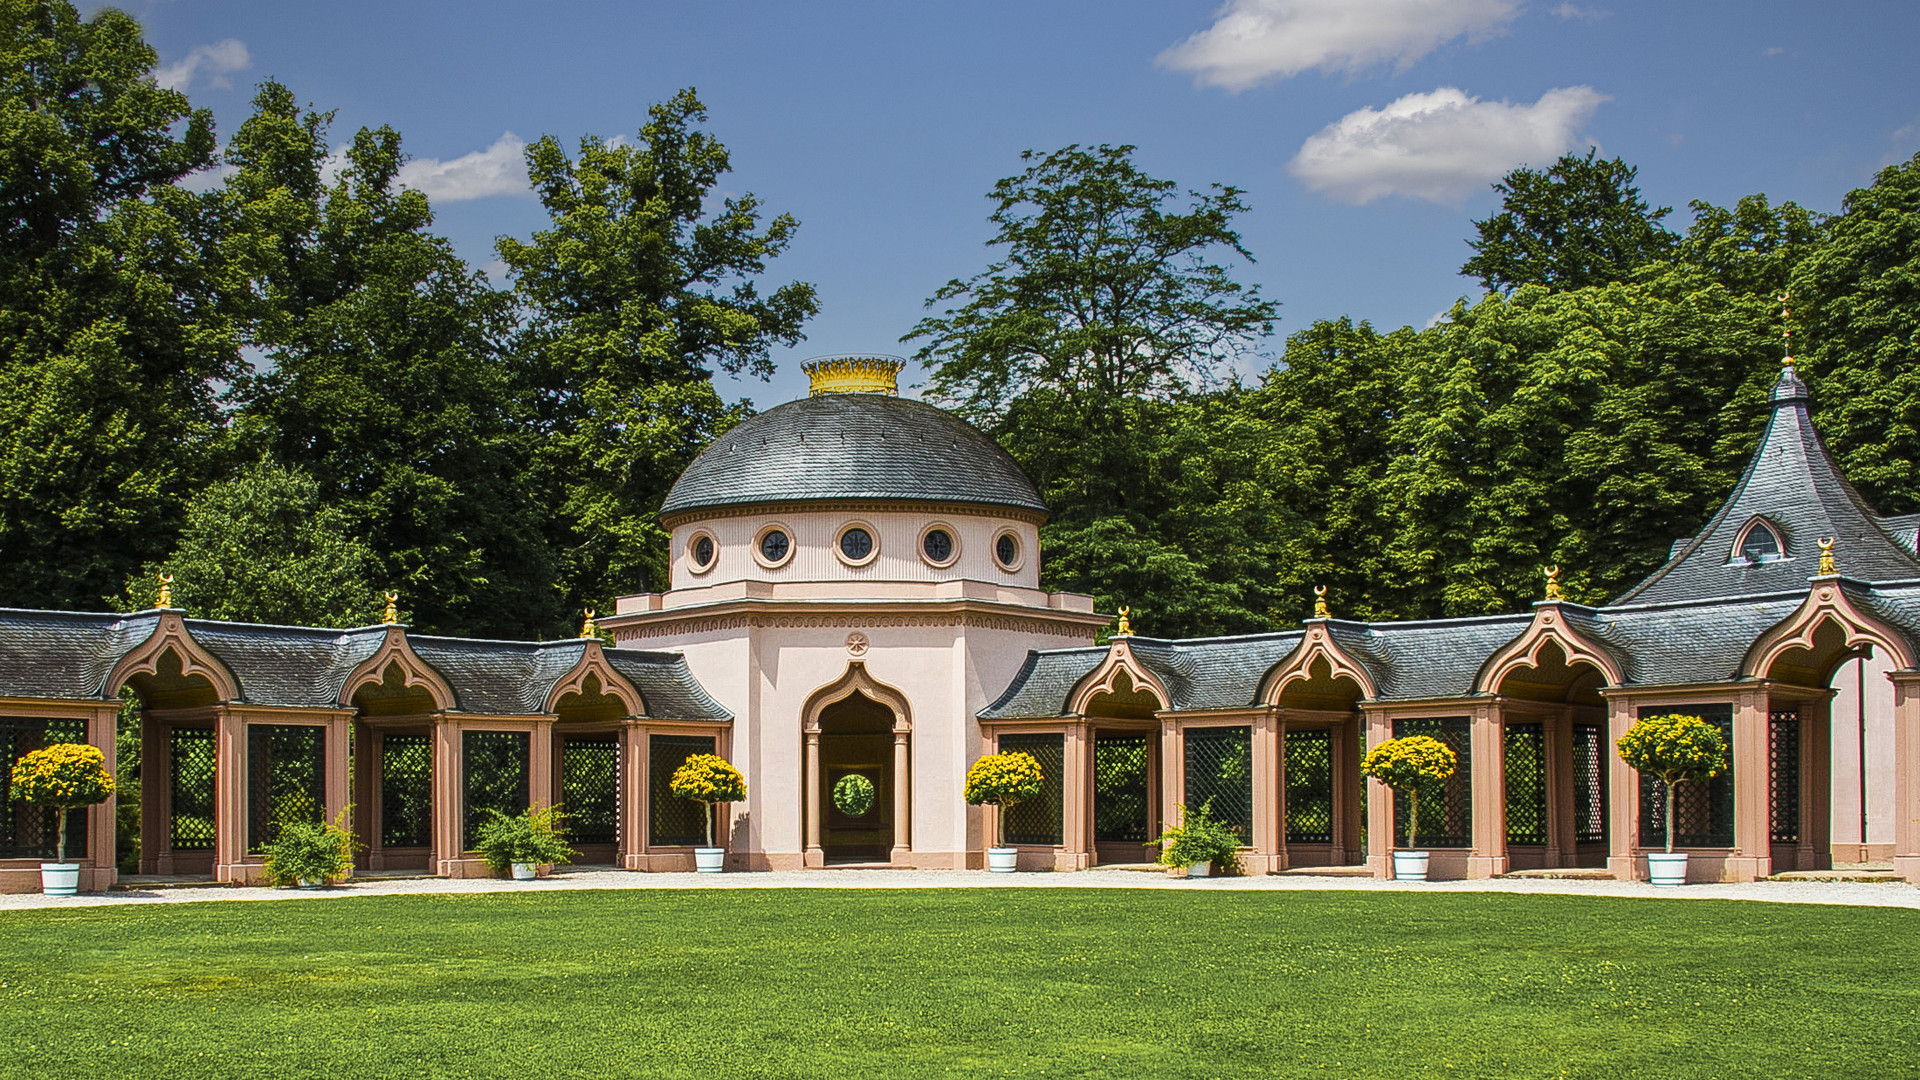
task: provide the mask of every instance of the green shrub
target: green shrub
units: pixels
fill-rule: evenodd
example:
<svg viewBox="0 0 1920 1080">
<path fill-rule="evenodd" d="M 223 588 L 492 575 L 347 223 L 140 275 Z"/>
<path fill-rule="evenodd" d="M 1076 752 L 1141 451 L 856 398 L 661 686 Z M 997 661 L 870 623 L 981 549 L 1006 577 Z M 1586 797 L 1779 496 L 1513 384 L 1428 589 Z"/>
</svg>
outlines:
<svg viewBox="0 0 1920 1080">
<path fill-rule="evenodd" d="M 291 820 L 279 823 L 274 839 L 259 848 L 266 857 L 265 867 L 269 878 L 276 886 L 292 885 L 302 881 L 330 884 L 347 876 L 351 872 L 354 852 L 361 846 L 347 826 L 351 808 L 343 808 L 334 821 Z"/>
<path fill-rule="evenodd" d="M 59 743 L 29 752 L 13 764 L 10 776 L 10 798 L 49 808 L 57 822 L 56 862 L 66 863 L 67 811 L 100 803 L 111 797 L 115 789 L 114 779 L 105 766 L 103 752 L 97 747 L 82 743 Z"/>
<path fill-rule="evenodd" d="M 511 816 L 488 808 L 489 819 L 477 829 L 475 847 L 495 873 L 507 873 L 514 863 L 563 865 L 570 862 L 577 853 L 566 843 L 560 831 L 560 812 L 557 806 L 531 807 L 519 814 Z"/>
<path fill-rule="evenodd" d="M 1039 795 L 1044 787 L 1044 776 L 1036 758 L 1024 752 L 1012 751 L 983 756 L 968 770 L 964 790 L 964 800 L 970 805 L 993 804 L 1003 809 Z M 1000 816 L 1001 846 L 1004 846 L 1005 813 Z"/>
<path fill-rule="evenodd" d="M 1161 865 L 1173 867 L 1189 867 L 1196 864 L 1213 863 L 1225 874 L 1236 874 L 1240 872 L 1237 854 L 1243 842 L 1238 829 L 1214 818 L 1209 801 L 1196 810 L 1190 812 L 1185 805 L 1178 805 L 1182 821 L 1166 828 L 1160 836 L 1148 842 L 1148 846 L 1159 845 L 1161 850 L 1157 860 Z"/>
</svg>

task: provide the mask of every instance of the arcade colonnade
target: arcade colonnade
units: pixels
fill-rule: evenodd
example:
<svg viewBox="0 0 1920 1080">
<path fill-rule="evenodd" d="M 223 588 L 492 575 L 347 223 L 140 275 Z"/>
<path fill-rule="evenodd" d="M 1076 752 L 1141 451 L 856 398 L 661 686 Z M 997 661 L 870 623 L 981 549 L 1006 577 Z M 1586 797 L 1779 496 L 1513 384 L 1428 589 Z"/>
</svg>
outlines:
<svg viewBox="0 0 1920 1080">
<path fill-rule="evenodd" d="M 471 877 L 488 871 L 471 849 L 474 831 L 490 809 L 513 814 L 531 805 L 565 804 L 570 839 L 585 861 L 642 869 L 692 869 L 692 847 L 705 841 L 701 806 L 671 797 L 666 778 L 692 753 L 730 754 L 731 716 L 699 687 L 678 655 L 603 648 L 597 637 L 545 643 L 475 641 L 414 635 L 398 624 L 339 630 L 187 620 L 177 609 L 122 615 L 0 610 L 0 748 L 10 761 L 46 742 L 85 741 L 100 747 L 119 776 L 115 728 L 124 688 L 138 699 L 139 873 L 251 884 L 265 877 L 258 848 L 280 820 L 348 817 L 362 846 L 359 868 Z M 39 860 L 51 857 L 53 824 L 38 808 L 7 802 L 0 811 L 0 891 L 37 890 Z M 83 864 L 81 888 L 103 889 L 115 881 L 117 800 L 75 813 L 69 829 L 70 858 Z"/>
<path fill-rule="evenodd" d="M 1740 605 L 1653 605 L 1596 609 L 1556 600 L 1537 603 L 1531 615 L 1369 625 L 1321 617 L 1290 633 L 1184 642 L 1116 635 L 1106 647 L 1035 653 L 1004 696 L 980 714 L 984 749 L 1033 752 L 1052 779 L 1043 797 L 1008 810 L 1009 840 L 1021 848 L 1022 867 L 1072 869 L 1144 859 L 1143 842 L 1189 807 L 1208 802 L 1247 839 L 1240 860 L 1250 873 L 1362 864 L 1379 876 L 1391 876 L 1389 839 L 1406 848 L 1404 800 L 1357 772 L 1365 750 L 1397 735 L 1430 734 L 1454 748 L 1461 766 L 1437 807 L 1423 803 L 1421 848 L 1430 850 L 1436 877 L 1485 877 L 1529 869 L 1594 868 L 1624 879 L 1646 877 L 1645 853 L 1662 848 L 1664 806 L 1656 781 L 1642 778 L 1619 759 L 1613 744 L 1640 716 L 1677 711 L 1703 715 L 1729 734 L 1732 768 L 1725 777 L 1680 788 L 1675 834 L 1698 880 L 1749 880 L 1787 871 L 1831 868 L 1833 862 L 1831 704 L 1835 672 L 1864 657 L 1885 671 L 1894 691 L 1895 862 L 1901 874 L 1920 882 L 1920 670 L 1916 670 L 1917 612 L 1906 588 L 1880 589 L 1831 574 L 1814 577 L 1802 593 L 1742 598 Z"/>
</svg>

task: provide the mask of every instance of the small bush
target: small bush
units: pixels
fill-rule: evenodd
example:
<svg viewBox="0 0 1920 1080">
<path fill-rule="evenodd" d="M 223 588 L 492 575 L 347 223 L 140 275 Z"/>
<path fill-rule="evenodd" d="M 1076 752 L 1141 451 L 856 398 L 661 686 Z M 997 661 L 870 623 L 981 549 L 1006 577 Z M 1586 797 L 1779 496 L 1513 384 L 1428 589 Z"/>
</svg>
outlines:
<svg viewBox="0 0 1920 1080">
<path fill-rule="evenodd" d="M 1189 867 L 1196 864 L 1213 863 L 1225 874 L 1240 873 L 1237 852 L 1243 841 L 1237 829 L 1213 817 L 1210 800 L 1191 813 L 1185 805 L 1178 805 L 1182 821 L 1166 828 L 1162 835 L 1148 842 L 1148 846 L 1159 845 L 1161 850 L 1157 860 L 1161 865 L 1173 867 Z"/>
<path fill-rule="evenodd" d="M 687 758 L 670 779 L 669 788 L 673 795 L 702 803 L 705 808 L 706 847 L 714 848 L 712 804 L 745 801 L 747 793 L 743 775 L 729 761 L 717 755 L 697 754 Z"/>
<path fill-rule="evenodd" d="M 1408 797 L 1408 843 L 1416 848 L 1418 843 L 1419 805 L 1421 793 L 1436 789 L 1456 772 L 1457 758 L 1453 751 L 1438 740 L 1428 736 L 1415 735 L 1383 741 L 1367 754 L 1361 765 L 1361 772 Z"/>
<path fill-rule="evenodd" d="M 1711 779 L 1726 768 L 1728 753 L 1727 743 L 1717 726 L 1696 715 L 1665 714 L 1644 717 L 1617 740 L 1617 749 L 1623 761 L 1637 771 L 1658 777 L 1663 781 L 1666 798 L 1665 829 L 1665 850 L 1670 853 L 1673 848 L 1673 822 L 1675 789 L 1678 783 Z"/>
<path fill-rule="evenodd" d="M 114 778 L 105 766 L 103 750 L 85 743 L 59 743 L 32 751 L 15 762 L 10 773 L 10 798 L 50 808 L 59 823 L 55 862 L 66 863 L 67 810 L 99 803 L 111 797 L 115 789 Z"/>
<path fill-rule="evenodd" d="M 560 831 L 561 814 L 557 806 L 531 807 L 519 814 L 511 816 L 492 809 L 486 811 L 491 817 L 477 829 L 475 848 L 482 856 L 491 870 L 498 874 L 508 872 L 514 863 L 563 865 L 570 862 L 577 853 L 566 843 Z"/>
<path fill-rule="evenodd" d="M 302 881 L 330 884 L 347 876 L 351 872 L 354 853 L 360 846 L 347 825 L 351 808 L 346 808 L 332 821 L 293 820 L 280 823 L 274 839 L 259 848 L 266 857 L 265 867 L 270 880 L 277 886 L 292 885 Z"/>
</svg>

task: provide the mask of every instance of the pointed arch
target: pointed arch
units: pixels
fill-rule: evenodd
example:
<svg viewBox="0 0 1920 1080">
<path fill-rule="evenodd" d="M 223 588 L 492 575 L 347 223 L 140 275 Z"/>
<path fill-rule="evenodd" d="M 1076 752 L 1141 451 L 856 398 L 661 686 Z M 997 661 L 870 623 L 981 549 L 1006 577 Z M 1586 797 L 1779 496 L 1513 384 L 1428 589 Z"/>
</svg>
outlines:
<svg viewBox="0 0 1920 1080">
<path fill-rule="evenodd" d="M 587 641 L 582 657 L 554 685 L 545 699 L 542 711 L 555 714 L 563 697 L 574 693 L 585 697 L 610 696 L 619 700 L 630 717 L 646 716 L 644 696 L 634 684 L 618 672 L 605 657 L 602 644 L 597 640 Z"/>
<path fill-rule="evenodd" d="M 440 672 L 418 656 L 408 643 L 403 628 L 393 627 L 388 629 L 384 640 L 376 652 L 352 670 L 343 683 L 338 700 L 339 704 L 351 707 L 355 696 L 363 687 L 384 685 L 388 681 L 390 670 L 397 671 L 399 686 L 404 689 L 421 689 L 432 699 L 435 712 L 458 709 L 458 699 L 451 685 Z"/>
<path fill-rule="evenodd" d="M 178 661 L 180 678 L 203 678 L 209 683 L 216 702 L 233 702 L 241 699 L 241 688 L 237 678 L 222 661 L 193 638 L 182 617 L 176 612 L 164 612 L 149 637 L 122 656 L 111 671 L 103 688 L 105 696 L 114 697 L 132 680 L 142 677 L 152 679 L 161 677 L 164 658 L 171 653 Z M 166 665 L 171 676 L 171 665 Z"/>
<path fill-rule="evenodd" d="M 1728 563 L 1756 563 L 1776 561 L 1787 558 L 1789 537 L 1786 528 L 1763 515 L 1754 514 L 1742 525 L 1727 556 Z"/>
<path fill-rule="evenodd" d="M 803 732 L 820 733 L 821 714 L 830 706 L 851 697 L 857 693 L 888 708 L 894 713 L 894 732 L 909 732 L 912 728 L 912 715 L 906 696 L 897 689 L 873 678 L 862 660 L 850 660 L 846 672 L 833 682 L 817 690 L 807 698 L 802 711 Z"/>
<path fill-rule="evenodd" d="M 1517 670 L 1542 667 L 1543 656 L 1549 645 L 1557 648 L 1568 668 L 1583 663 L 1601 671 L 1607 686 L 1622 686 L 1627 679 L 1623 666 L 1604 646 L 1568 622 L 1559 604 L 1548 604 L 1537 608 L 1533 620 L 1521 634 L 1491 655 L 1481 668 L 1473 685 L 1473 694 L 1497 694 L 1503 682 Z"/>
<path fill-rule="evenodd" d="M 1362 700 L 1378 698 L 1377 684 L 1365 665 L 1339 645 L 1323 622 L 1309 624 L 1296 648 L 1274 666 L 1263 679 L 1258 701 L 1268 705 L 1277 705 L 1290 684 L 1324 678 L 1332 680 L 1349 679 L 1359 687 Z"/>
<path fill-rule="evenodd" d="M 1107 657 L 1091 672 L 1080 680 L 1068 696 L 1067 713 L 1074 715 L 1087 715 L 1089 706 L 1097 695 L 1132 697 L 1143 693 L 1152 697 L 1160 710 L 1172 709 L 1171 695 L 1163 682 L 1149 671 L 1132 652 L 1128 637 L 1112 638 Z"/>
<path fill-rule="evenodd" d="M 1912 670 L 1918 665 L 1915 644 L 1896 628 L 1858 605 L 1845 589 L 1829 584 L 1810 590 L 1807 598 L 1795 612 L 1759 636 L 1748 650 L 1736 675 L 1743 678 L 1771 678 L 1775 667 L 1795 649 L 1812 658 L 1831 653 L 1841 659 L 1863 654 L 1866 649 L 1876 646 L 1885 650 L 1895 670 Z"/>
</svg>

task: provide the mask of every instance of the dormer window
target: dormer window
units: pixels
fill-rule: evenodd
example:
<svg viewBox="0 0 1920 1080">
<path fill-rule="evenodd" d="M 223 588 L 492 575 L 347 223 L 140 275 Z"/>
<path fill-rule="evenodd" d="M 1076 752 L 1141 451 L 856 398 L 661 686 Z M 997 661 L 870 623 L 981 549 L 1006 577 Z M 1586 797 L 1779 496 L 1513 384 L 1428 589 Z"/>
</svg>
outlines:
<svg viewBox="0 0 1920 1080">
<path fill-rule="evenodd" d="M 1784 548 L 1779 535 L 1768 521 L 1756 518 L 1748 527 L 1740 540 L 1737 559 L 1751 563 L 1763 563 L 1777 561 L 1784 557 Z"/>
</svg>

